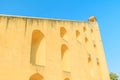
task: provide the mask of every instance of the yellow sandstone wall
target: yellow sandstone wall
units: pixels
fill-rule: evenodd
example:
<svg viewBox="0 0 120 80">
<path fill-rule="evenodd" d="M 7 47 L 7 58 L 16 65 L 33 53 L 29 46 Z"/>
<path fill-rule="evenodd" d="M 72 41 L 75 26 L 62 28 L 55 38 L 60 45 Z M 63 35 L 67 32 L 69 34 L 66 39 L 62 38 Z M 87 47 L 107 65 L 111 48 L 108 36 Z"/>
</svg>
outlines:
<svg viewBox="0 0 120 80">
<path fill-rule="evenodd" d="M 79 21 L 58 20 L 50 19 L 29 18 L 25 17 L 4 16 L 0 16 L 0 80 L 110 80 L 106 62 L 104 52 L 102 45 L 102 42 L 97 22 L 95 17 L 90 17 L 88 21 L 87 22 Z"/>
</svg>

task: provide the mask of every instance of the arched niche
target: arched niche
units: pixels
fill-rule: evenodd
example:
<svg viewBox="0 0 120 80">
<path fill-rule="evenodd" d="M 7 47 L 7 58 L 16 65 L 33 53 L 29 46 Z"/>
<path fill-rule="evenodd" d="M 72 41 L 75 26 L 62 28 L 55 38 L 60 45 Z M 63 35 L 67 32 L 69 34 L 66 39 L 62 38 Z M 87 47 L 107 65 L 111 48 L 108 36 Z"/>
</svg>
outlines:
<svg viewBox="0 0 120 80">
<path fill-rule="evenodd" d="M 87 30 L 85 26 L 83 28 L 83 32 L 87 32 L 85 31 Z"/>
<path fill-rule="evenodd" d="M 80 32 L 79 30 L 76 30 L 76 37 L 77 41 L 81 41 Z"/>
<path fill-rule="evenodd" d="M 61 59 L 63 59 L 65 54 L 67 53 L 68 48 L 66 44 L 62 44 L 61 49 Z"/>
<path fill-rule="evenodd" d="M 86 36 L 84 40 L 85 40 L 85 44 L 86 43 L 88 42 L 88 38 Z"/>
<path fill-rule="evenodd" d="M 71 64 L 71 61 L 70 56 L 71 58 L 69 50 L 66 44 L 62 44 L 61 47 L 61 58 L 63 70 L 66 71 L 70 72 L 71 66 L 70 68 Z"/>
<path fill-rule="evenodd" d="M 67 30 L 63 27 L 61 27 L 60 30 L 60 34 L 61 38 L 65 39 L 63 40 L 68 40 Z"/>
<path fill-rule="evenodd" d="M 34 65 L 45 65 L 45 60 L 46 48 L 46 44 L 45 35 L 39 30 L 34 30 L 32 33 L 31 47 L 31 52 L 30 59 L 30 63 Z"/>
<path fill-rule="evenodd" d="M 64 80 L 71 80 L 69 78 L 65 78 Z"/>
<path fill-rule="evenodd" d="M 88 63 L 90 63 L 92 61 L 91 56 L 92 55 L 88 54 Z"/>
<path fill-rule="evenodd" d="M 41 74 L 37 73 L 33 74 L 32 76 L 30 76 L 29 80 L 44 80 L 44 78 Z"/>
<path fill-rule="evenodd" d="M 100 65 L 99 58 L 96 58 L 97 64 L 98 67 Z"/>
</svg>

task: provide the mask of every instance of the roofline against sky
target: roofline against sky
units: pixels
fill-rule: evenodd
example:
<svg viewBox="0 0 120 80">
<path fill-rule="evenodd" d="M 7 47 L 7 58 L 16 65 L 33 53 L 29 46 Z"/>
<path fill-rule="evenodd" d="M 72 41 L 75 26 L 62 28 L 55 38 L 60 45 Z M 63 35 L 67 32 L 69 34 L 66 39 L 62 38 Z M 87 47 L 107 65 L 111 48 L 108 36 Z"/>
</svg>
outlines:
<svg viewBox="0 0 120 80">
<path fill-rule="evenodd" d="M 88 21 L 76 20 L 63 19 L 50 18 L 37 17 L 27 16 L 14 15 L 2 14 L 0 14 L 0 16 L 13 17 L 25 18 L 32 19 L 43 19 L 52 20 L 56 20 L 61 21 L 59 20 L 64 21 L 69 21 L 78 22 L 82 22 L 86 23 L 90 21 Z"/>
</svg>

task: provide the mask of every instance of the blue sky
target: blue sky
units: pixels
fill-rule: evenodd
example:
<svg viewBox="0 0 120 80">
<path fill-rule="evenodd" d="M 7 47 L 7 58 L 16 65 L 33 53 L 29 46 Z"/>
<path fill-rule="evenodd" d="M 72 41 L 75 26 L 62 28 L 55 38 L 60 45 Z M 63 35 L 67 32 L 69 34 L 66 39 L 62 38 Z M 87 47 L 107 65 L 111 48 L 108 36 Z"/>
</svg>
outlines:
<svg viewBox="0 0 120 80">
<path fill-rule="evenodd" d="M 109 71 L 119 73 L 120 75 L 120 62 L 119 64 L 120 58 L 120 23 L 120 1 L 118 0 L 0 0 L 0 14 L 18 15 L 25 16 L 43 17 L 48 18 L 57 18 L 61 19 L 78 20 L 86 20 L 91 16 L 93 15 L 97 17 L 100 28 L 102 39 L 104 47 L 106 57 L 109 70 Z"/>
</svg>

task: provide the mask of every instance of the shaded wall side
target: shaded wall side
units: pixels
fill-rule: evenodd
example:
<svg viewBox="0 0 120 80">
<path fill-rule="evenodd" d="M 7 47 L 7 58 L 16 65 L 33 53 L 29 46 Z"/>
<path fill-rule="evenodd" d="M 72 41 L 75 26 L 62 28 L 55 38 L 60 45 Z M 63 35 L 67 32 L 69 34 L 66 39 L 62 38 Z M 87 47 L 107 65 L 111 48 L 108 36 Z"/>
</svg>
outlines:
<svg viewBox="0 0 120 80">
<path fill-rule="evenodd" d="M 110 80 L 109 73 L 107 65 L 105 56 L 104 51 L 104 50 L 101 37 L 100 35 L 100 31 L 97 23 L 95 23 L 97 22 L 93 23 L 93 27 L 94 25 L 96 29 L 95 31 L 96 31 L 95 37 L 97 37 L 96 40 L 98 47 L 98 54 L 100 65 L 100 69 L 102 70 L 100 70 L 102 75 L 102 79 L 105 80 Z"/>
</svg>

